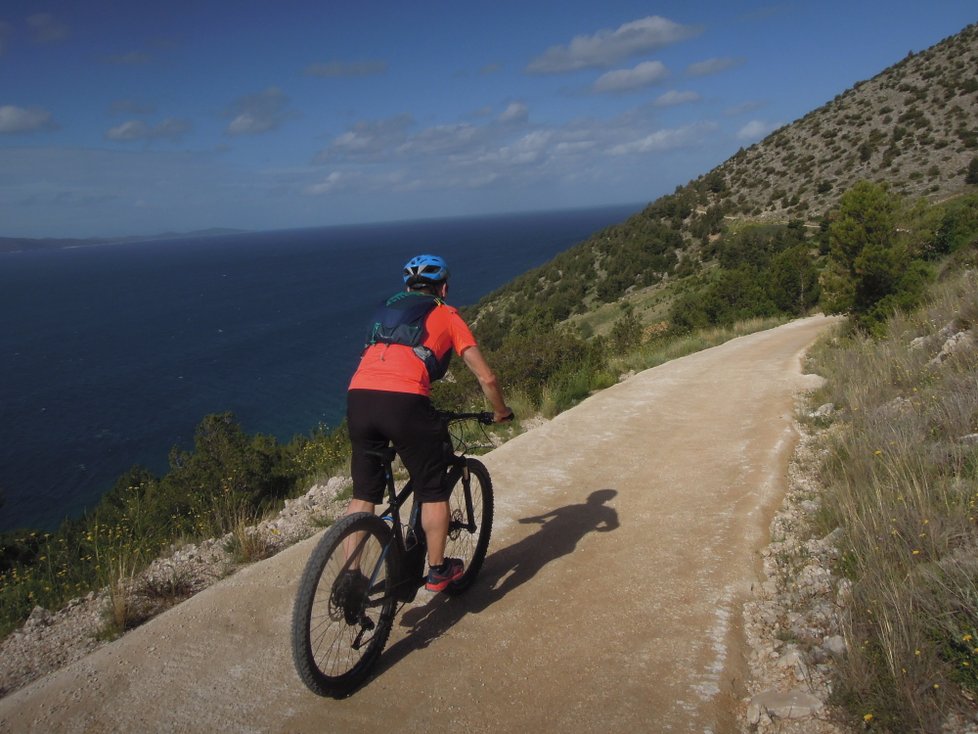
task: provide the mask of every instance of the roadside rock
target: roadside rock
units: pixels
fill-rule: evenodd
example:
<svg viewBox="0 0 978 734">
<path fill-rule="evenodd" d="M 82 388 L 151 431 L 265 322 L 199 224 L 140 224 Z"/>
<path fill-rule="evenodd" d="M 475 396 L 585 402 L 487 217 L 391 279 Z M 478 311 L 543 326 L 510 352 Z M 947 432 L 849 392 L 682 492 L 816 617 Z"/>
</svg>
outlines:
<svg viewBox="0 0 978 734">
<path fill-rule="evenodd" d="M 800 719 L 809 718 L 823 709 L 824 705 L 819 699 L 805 691 L 795 690 L 786 693 L 778 691 L 765 691 L 754 696 L 751 700 L 747 714 L 748 722 L 757 726 L 761 721 L 762 716 L 772 721 L 779 719 Z"/>
<path fill-rule="evenodd" d="M 820 497 L 814 471 L 817 462 L 815 435 L 803 433 L 790 463 L 786 496 L 770 527 L 770 543 L 762 552 L 765 580 L 755 588 L 752 599 L 744 606 L 744 619 L 750 677 L 740 717 L 741 730 L 753 734 L 840 734 L 846 730 L 834 722 L 828 702 L 833 662 L 847 650 L 837 614 L 837 600 L 845 585 L 830 572 L 841 534 L 838 529 L 821 538 L 811 538 L 812 521 L 820 509 Z M 828 419 L 834 411 L 834 407 L 828 403 L 809 415 Z"/>
<path fill-rule="evenodd" d="M 954 355 L 964 351 L 975 346 L 975 338 L 972 331 L 962 329 L 953 324 L 948 324 L 937 334 L 938 340 L 943 339 L 943 343 L 937 355 L 929 361 L 929 365 L 938 366 Z M 911 341 L 911 346 L 915 348 L 924 347 L 928 345 L 927 339 L 922 337 Z M 921 342 L 921 338 L 926 340 Z"/>
</svg>

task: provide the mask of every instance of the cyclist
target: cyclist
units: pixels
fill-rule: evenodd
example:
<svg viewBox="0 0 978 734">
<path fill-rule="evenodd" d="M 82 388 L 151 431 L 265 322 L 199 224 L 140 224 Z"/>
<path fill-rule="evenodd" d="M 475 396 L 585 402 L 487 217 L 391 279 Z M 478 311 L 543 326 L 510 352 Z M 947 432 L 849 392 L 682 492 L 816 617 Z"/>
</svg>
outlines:
<svg viewBox="0 0 978 734">
<path fill-rule="evenodd" d="M 513 413 L 506 404 L 498 381 L 479 349 L 470 330 L 455 308 L 444 303 L 448 290 L 449 272 L 444 259 L 435 255 L 421 255 L 408 260 L 403 269 L 404 290 L 388 299 L 377 313 L 359 364 L 348 387 L 347 419 L 352 448 L 351 471 L 355 490 L 346 514 L 374 511 L 376 504 L 382 501 L 385 484 L 384 468 L 378 458 L 369 454 L 392 443 L 410 474 L 421 509 L 422 526 L 426 536 L 429 570 L 426 589 L 440 592 L 465 573 L 462 560 L 444 557 L 450 518 L 449 501 L 450 488 L 443 486 L 446 472 L 447 432 L 430 400 L 430 383 L 444 375 L 454 350 L 477 378 L 498 422 L 512 419 Z"/>
</svg>

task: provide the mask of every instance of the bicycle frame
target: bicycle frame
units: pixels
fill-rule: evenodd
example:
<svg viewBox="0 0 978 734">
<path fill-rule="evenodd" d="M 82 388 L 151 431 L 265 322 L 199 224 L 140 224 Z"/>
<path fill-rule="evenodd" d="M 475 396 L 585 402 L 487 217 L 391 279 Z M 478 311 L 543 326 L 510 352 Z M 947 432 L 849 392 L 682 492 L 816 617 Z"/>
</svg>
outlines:
<svg viewBox="0 0 978 734">
<path fill-rule="evenodd" d="M 392 467 L 397 452 L 393 447 L 373 452 L 384 464 L 386 477 L 388 505 L 382 511 L 380 516 L 391 525 L 393 537 L 391 545 L 385 549 L 379 563 L 390 554 L 394 553 L 394 567 L 397 573 L 393 583 L 393 594 L 400 602 L 411 603 L 424 581 L 423 571 L 426 546 L 420 515 L 420 503 L 415 502 L 406 525 L 401 522 L 400 510 L 413 494 L 413 487 L 410 478 L 400 492 L 396 491 Z M 457 481 L 458 473 L 462 475 L 466 514 L 465 524 L 455 522 L 449 526 L 449 532 L 462 528 L 470 532 L 475 532 L 474 510 L 465 455 L 453 453 L 447 462 L 446 481 L 450 487 Z M 415 542 L 409 545 L 410 535 Z"/>
<path fill-rule="evenodd" d="M 355 690 L 369 674 L 388 639 L 398 607 L 412 601 L 425 583 L 425 563 L 427 551 L 418 499 L 410 479 L 398 493 L 392 473 L 396 450 L 388 446 L 372 453 L 384 468 L 387 505 L 378 516 L 372 512 L 356 512 L 340 518 L 317 542 L 300 580 L 291 623 L 293 660 L 300 678 L 314 693 L 340 698 Z M 446 451 L 445 483 L 451 490 L 448 497 L 449 523 L 445 549 L 464 560 L 465 571 L 442 591 L 453 596 L 465 593 L 478 574 L 487 553 L 492 528 L 493 494 L 491 478 L 484 464 L 466 455 L 472 446 L 465 434 L 452 431 L 452 422 L 473 419 L 486 426 L 493 421 L 493 414 L 442 413 L 448 433 L 454 441 Z M 401 522 L 401 512 L 411 496 L 415 500 L 407 523 Z"/>
</svg>

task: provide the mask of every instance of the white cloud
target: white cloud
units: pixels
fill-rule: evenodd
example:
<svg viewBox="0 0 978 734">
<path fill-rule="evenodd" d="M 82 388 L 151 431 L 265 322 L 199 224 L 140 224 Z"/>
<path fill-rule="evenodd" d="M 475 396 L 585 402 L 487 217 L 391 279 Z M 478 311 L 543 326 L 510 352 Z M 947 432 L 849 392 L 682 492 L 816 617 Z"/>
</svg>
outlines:
<svg viewBox="0 0 978 734">
<path fill-rule="evenodd" d="M 699 101 L 701 97 L 697 92 L 691 91 L 682 91 L 670 90 L 657 98 L 653 104 L 657 107 L 670 107 Z"/>
<path fill-rule="evenodd" d="M 658 61 L 645 61 L 630 69 L 624 69 L 607 72 L 597 79 L 593 86 L 593 90 L 600 93 L 632 91 L 656 84 L 668 77 L 668 71 L 665 65 Z"/>
<path fill-rule="evenodd" d="M 288 119 L 296 115 L 288 110 L 289 98 L 279 89 L 272 87 L 261 92 L 239 98 L 231 104 L 225 114 L 232 118 L 226 130 L 229 135 L 238 135 L 259 134 L 275 130 Z"/>
<path fill-rule="evenodd" d="M 528 121 L 528 109 L 527 105 L 521 102 L 514 102 L 509 104 L 505 110 L 500 115 L 498 119 L 502 123 L 520 123 Z"/>
<path fill-rule="evenodd" d="M 543 54 L 530 62 L 525 71 L 531 73 L 558 73 L 587 68 L 606 68 L 621 60 L 638 54 L 647 53 L 691 37 L 699 33 L 699 29 L 691 26 L 684 26 L 658 16 L 649 16 L 622 25 L 614 31 L 605 29 L 589 36 L 575 36 L 568 45 L 552 46 Z"/>
<path fill-rule="evenodd" d="M 434 126 L 423 130 L 398 147 L 397 152 L 403 155 L 443 155 L 461 152 L 470 146 L 479 137 L 481 128 L 467 123 L 456 123 L 458 124 Z"/>
<path fill-rule="evenodd" d="M 0 134 L 27 133 L 54 128 L 50 113 L 38 108 L 22 108 L 11 105 L 0 106 Z"/>
<path fill-rule="evenodd" d="M 678 128 L 658 130 L 641 138 L 625 143 L 615 145 L 608 151 L 613 155 L 627 155 L 639 153 L 662 152 L 695 145 L 708 133 L 716 129 L 715 125 L 707 123 L 699 123 Z"/>
<path fill-rule="evenodd" d="M 549 131 L 535 131 L 522 137 L 510 146 L 505 146 L 499 150 L 501 159 L 516 165 L 523 165 L 538 162 L 547 152 L 553 137 L 553 133 Z"/>
<path fill-rule="evenodd" d="M 329 174 L 323 181 L 308 186 L 304 189 L 304 193 L 315 196 L 319 196 L 331 193 L 338 189 L 342 184 L 344 180 L 344 176 L 340 172 L 334 171 Z"/>
<path fill-rule="evenodd" d="M 450 197 L 478 189 L 508 202 L 516 202 L 519 193 L 554 184 L 585 190 L 595 187 L 619 187 L 637 175 L 628 155 L 656 155 L 684 148 L 683 156 L 695 155 L 719 129 L 715 124 L 703 123 L 663 130 L 655 124 L 656 103 L 646 104 L 612 117 L 578 118 L 562 124 L 506 124 L 505 119 L 523 117 L 523 102 L 515 102 L 494 116 L 420 127 L 408 116 L 358 122 L 330 141 L 314 162 L 328 167 L 314 175 L 297 172 L 291 190 L 332 202 L 353 201 L 367 194 L 385 196 L 411 191 L 420 206 L 427 191 Z M 696 101 L 697 95 L 682 91 L 662 96 L 663 104 Z"/>
<path fill-rule="evenodd" d="M 558 155 L 566 155 L 571 156 L 583 154 L 595 149 L 597 143 L 592 140 L 581 141 L 561 142 L 554 146 L 554 152 Z"/>
<path fill-rule="evenodd" d="M 368 60 L 364 61 L 352 62 L 333 61 L 309 64 L 305 70 L 305 75 L 328 78 L 359 77 L 377 75 L 386 73 L 388 66 L 387 62 L 378 60 Z"/>
<path fill-rule="evenodd" d="M 690 65 L 686 70 L 687 76 L 704 76 L 714 74 L 739 65 L 744 62 L 742 59 L 726 58 L 711 58 Z"/>
<path fill-rule="evenodd" d="M 176 118 L 166 118 L 156 125 L 151 125 L 141 120 L 130 120 L 108 130 L 105 135 L 106 139 L 118 142 L 126 142 L 164 140 L 177 141 L 192 128 L 188 121 Z"/>
<path fill-rule="evenodd" d="M 70 28 L 65 22 L 58 18 L 54 14 L 45 12 L 31 15 L 26 19 L 33 40 L 38 43 L 50 43 L 65 40 L 70 34 Z"/>
<path fill-rule="evenodd" d="M 407 114 L 375 121 L 361 121 L 356 123 L 353 128 L 333 139 L 330 145 L 315 156 L 314 163 L 323 164 L 337 159 L 350 158 L 358 158 L 372 160 L 388 155 L 407 140 L 408 131 L 414 123 L 410 115 Z"/>
<path fill-rule="evenodd" d="M 758 120 L 752 120 L 742 127 L 738 132 L 736 137 L 741 140 L 759 140 L 779 126 L 774 125 Z"/>
</svg>

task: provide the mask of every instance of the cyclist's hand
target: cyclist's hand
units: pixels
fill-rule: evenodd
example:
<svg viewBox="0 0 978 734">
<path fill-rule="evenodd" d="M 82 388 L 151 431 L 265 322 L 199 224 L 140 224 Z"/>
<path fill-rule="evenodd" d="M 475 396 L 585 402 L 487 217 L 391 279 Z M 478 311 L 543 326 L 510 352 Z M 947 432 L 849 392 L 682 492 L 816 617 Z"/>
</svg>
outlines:
<svg viewBox="0 0 978 734">
<path fill-rule="evenodd" d="M 514 420 L 515 416 L 514 412 L 508 406 L 504 412 L 494 412 L 494 423 L 500 423 Z"/>
</svg>

